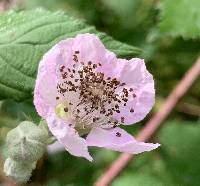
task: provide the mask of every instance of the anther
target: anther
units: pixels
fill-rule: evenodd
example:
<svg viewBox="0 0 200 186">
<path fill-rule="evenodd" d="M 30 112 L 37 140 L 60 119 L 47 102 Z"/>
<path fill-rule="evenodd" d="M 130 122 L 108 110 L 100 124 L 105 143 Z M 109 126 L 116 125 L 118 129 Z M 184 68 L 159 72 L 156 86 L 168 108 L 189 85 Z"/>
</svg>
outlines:
<svg viewBox="0 0 200 186">
<path fill-rule="evenodd" d="M 133 88 L 130 88 L 129 91 L 132 92 L 133 90 Z"/>
<path fill-rule="evenodd" d="M 80 52 L 79 51 L 75 51 L 75 54 L 79 54 Z"/>
<path fill-rule="evenodd" d="M 121 133 L 117 132 L 116 131 L 116 136 L 119 137 L 121 137 Z"/>
<path fill-rule="evenodd" d="M 66 106 L 64 109 L 65 112 L 68 112 L 68 108 Z"/>
<path fill-rule="evenodd" d="M 136 96 L 136 94 L 133 94 L 133 98 L 137 97 Z"/>
</svg>

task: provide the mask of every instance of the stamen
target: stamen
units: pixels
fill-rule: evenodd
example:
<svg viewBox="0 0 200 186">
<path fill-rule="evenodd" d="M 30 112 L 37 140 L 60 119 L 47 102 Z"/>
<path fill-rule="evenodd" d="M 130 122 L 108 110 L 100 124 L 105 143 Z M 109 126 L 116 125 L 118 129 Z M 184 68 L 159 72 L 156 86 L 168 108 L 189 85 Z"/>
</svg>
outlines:
<svg viewBox="0 0 200 186">
<path fill-rule="evenodd" d="M 62 65 L 59 69 L 60 69 L 61 75 L 63 82 L 58 84 L 57 87 L 58 92 L 68 99 L 71 99 L 71 93 L 75 92 L 79 95 L 78 99 L 76 98 L 75 102 L 69 102 L 69 107 L 65 107 L 64 110 L 66 113 L 70 111 L 72 115 L 77 121 L 80 125 L 81 122 L 85 127 L 92 125 L 116 127 L 118 125 L 118 121 L 111 119 L 115 112 L 119 114 L 122 107 L 125 107 L 128 100 L 131 95 L 135 98 L 136 97 L 135 93 L 129 93 L 134 91 L 132 87 L 128 89 L 125 87 L 126 83 L 120 81 L 116 78 L 108 77 L 102 72 L 97 72 L 96 69 L 103 65 L 100 63 L 96 64 L 91 61 L 85 62 L 82 61 L 80 62 L 78 57 L 79 51 L 75 51 L 73 55 L 74 64 L 71 68 L 66 68 Z M 120 87 L 122 87 L 122 92 L 118 93 L 115 91 Z M 125 119 L 123 116 L 120 119 L 123 124 Z M 130 112 L 134 112 L 134 108 L 130 108 Z M 121 134 L 115 134 L 120 137 Z M 78 64 L 82 64 L 81 68 Z M 55 99 L 59 99 L 58 95 Z"/>
<path fill-rule="evenodd" d="M 79 51 L 75 51 L 75 54 L 79 54 Z"/>
<path fill-rule="evenodd" d="M 121 137 L 121 133 L 117 132 L 116 131 L 116 136 L 119 137 Z"/>
<path fill-rule="evenodd" d="M 66 107 L 64 109 L 65 112 L 68 112 L 69 109 Z"/>
</svg>

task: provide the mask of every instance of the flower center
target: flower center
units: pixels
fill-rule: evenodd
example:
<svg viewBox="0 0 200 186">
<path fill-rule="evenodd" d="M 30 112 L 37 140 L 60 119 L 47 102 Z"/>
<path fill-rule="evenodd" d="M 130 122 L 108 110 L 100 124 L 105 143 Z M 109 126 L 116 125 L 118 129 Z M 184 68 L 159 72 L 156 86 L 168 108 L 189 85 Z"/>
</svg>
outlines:
<svg viewBox="0 0 200 186">
<path fill-rule="evenodd" d="M 61 81 L 57 85 L 58 93 L 65 97 L 69 103 L 64 107 L 67 114 L 70 109 L 70 116 L 78 123 L 86 127 L 91 127 L 91 125 L 96 125 L 104 127 L 114 127 L 118 125 L 118 121 L 112 118 L 114 113 L 120 113 L 120 109 L 126 105 L 130 96 L 136 96 L 133 92 L 133 88 L 127 88 L 126 83 L 120 81 L 115 78 L 110 77 L 106 77 L 103 71 L 101 62 L 97 64 L 90 62 L 80 62 L 78 58 L 79 51 L 75 51 L 73 58 L 74 62 L 72 66 L 67 68 L 63 65 L 59 68 L 61 77 Z M 121 122 L 124 123 L 124 118 L 125 117 L 121 116 Z M 134 108 L 131 108 L 130 112 L 134 112 Z M 64 113 L 62 112 L 58 114 L 64 115 Z M 59 99 L 59 96 L 56 98 Z M 59 110 L 59 107 L 56 109 Z"/>
</svg>

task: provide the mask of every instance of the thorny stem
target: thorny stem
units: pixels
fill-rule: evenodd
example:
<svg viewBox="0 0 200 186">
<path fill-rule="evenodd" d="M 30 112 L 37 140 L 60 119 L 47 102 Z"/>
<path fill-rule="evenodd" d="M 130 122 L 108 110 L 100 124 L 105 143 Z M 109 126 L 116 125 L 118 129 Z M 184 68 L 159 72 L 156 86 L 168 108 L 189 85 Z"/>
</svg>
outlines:
<svg viewBox="0 0 200 186">
<path fill-rule="evenodd" d="M 165 119 L 166 119 L 182 96 L 186 93 L 195 80 L 199 77 L 200 73 L 200 57 L 199 57 L 196 62 L 186 73 L 182 79 L 172 91 L 161 107 L 160 109 L 152 118 L 140 132 L 138 136 L 137 135 L 137 140 L 142 141 L 148 141 L 157 130 Z M 106 186 L 110 184 L 127 165 L 132 159 L 133 155 L 125 153 L 122 153 L 118 159 L 114 161 L 111 165 L 105 172 L 97 181 L 94 186 Z"/>
</svg>

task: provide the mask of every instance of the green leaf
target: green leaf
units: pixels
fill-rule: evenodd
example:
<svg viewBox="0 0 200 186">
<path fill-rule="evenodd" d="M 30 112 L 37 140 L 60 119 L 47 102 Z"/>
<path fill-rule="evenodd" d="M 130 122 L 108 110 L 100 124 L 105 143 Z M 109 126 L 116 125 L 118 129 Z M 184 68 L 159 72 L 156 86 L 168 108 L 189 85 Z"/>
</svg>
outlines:
<svg viewBox="0 0 200 186">
<path fill-rule="evenodd" d="M 186 38 L 199 38 L 200 36 L 200 13 L 199 9 L 200 5 L 200 1 L 198 0 L 162 0 L 160 6 L 161 11 L 160 15 L 161 21 L 159 25 L 161 33 L 165 33 L 174 36 L 182 36 Z"/>
<path fill-rule="evenodd" d="M 160 136 L 161 144 L 163 148 L 161 149 L 166 167 L 172 178 L 176 181 L 177 185 L 181 185 L 194 186 L 199 185 L 199 176 L 200 168 L 199 164 L 200 160 L 200 140 L 199 136 L 200 132 L 200 123 L 190 122 L 183 122 L 181 123 L 173 122 L 166 124 L 166 125 L 161 131 Z"/>
<path fill-rule="evenodd" d="M 138 48 L 124 44 L 115 40 L 103 33 L 99 32 L 92 26 L 87 25 L 84 21 L 73 18 L 61 12 L 54 12 L 54 13 L 40 9 L 36 10 L 16 12 L 12 11 L 1 15 L 0 18 L 0 99 L 11 98 L 20 101 L 24 99 L 32 97 L 38 64 L 42 56 L 54 45 L 60 40 L 75 36 L 79 33 L 94 33 L 98 35 L 106 46 L 106 47 L 114 52 L 119 56 L 132 56 L 137 55 L 141 52 Z"/>
</svg>

